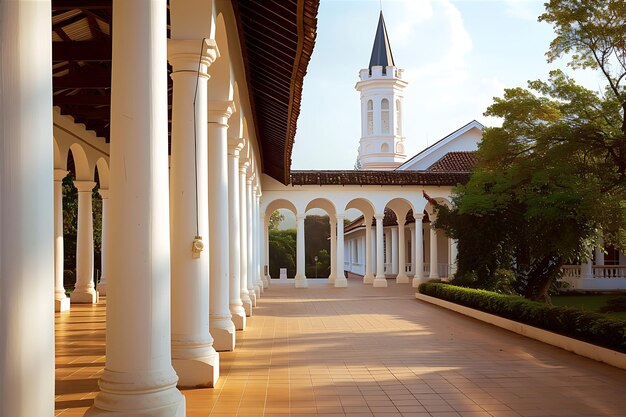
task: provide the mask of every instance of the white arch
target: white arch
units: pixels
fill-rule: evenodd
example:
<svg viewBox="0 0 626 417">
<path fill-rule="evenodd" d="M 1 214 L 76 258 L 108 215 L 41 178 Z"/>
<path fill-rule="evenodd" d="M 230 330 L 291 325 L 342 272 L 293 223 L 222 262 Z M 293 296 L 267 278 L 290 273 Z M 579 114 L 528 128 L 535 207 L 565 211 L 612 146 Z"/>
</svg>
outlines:
<svg viewBox="0 0 626 417">
<path fill-rule="evenodd" d="M 77 143 L 73 143 L 69 149 L 71 151 L 74 162 L 76 178 L 76 180 L 83 181 L 92 181 L 94 177 L 94 167 L 91 167 L 86 153 L 84 149 L 81 145 Z"/>
<path fill-rule="evenodd" d="M 109 189 L 110 177 L 110 172 L 108 162 L 103 158 L 99 158 L 96 163 L 96 167 L 98 174 L 100 189 Z M 94 178 L 95 180 L 95 175 Z"/>
<path fill-rule="evenodd" d="M 337 213 L 336 207 L 333 202 L 328 199 L 323 197 L 319 197 L 311 200 L 305 207 L 305 212 L 315 208 L 324 210 L 331 218 L 335 218 Z"/>
<path fill-rule="evenodd" d="M 281 197 L 270 202 L 267 206 L 265 210 L 265 216 L 268 217 L 275 211 L 279 209 L 285 209 L 289 210 L 297 217 L 298 211 L 295 205 L 290 201 Z"/>
</svg>

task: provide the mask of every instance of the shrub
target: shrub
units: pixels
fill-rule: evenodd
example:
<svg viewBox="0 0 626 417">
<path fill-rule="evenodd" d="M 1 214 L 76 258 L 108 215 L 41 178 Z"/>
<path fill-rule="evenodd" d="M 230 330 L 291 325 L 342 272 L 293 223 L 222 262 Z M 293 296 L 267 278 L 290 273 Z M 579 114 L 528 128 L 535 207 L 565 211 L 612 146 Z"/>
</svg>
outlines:
<svg viewBox="0 0 626 417">
<path fill-rule="evenodd" d="M 505 295 L 478 289 L 465 288 L 452 285 L 428 282 L 420 285 L 418 289 L 420 293 L 516 321 L 576 339 L 621 352 L 626 354 L 626 321 L 601 314 L 570 307 L 558 307 L 528 300 L 522 297 Z"/>
</svg>

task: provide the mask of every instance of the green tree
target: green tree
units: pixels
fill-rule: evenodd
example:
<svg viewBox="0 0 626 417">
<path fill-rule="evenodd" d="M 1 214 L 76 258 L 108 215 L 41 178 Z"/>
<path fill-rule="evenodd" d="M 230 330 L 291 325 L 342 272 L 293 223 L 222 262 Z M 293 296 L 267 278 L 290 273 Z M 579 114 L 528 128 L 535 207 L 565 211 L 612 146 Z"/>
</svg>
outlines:
<svg viewBox="0 0 626 417">
<path fill-rule="evenodd" d="M 437 224 L 459 240 L 459 279 L 476 286 L 497 288 L 502 270 L 513 270 L 516 278 L 513 288 L 528 298 L 549 301 L 548 292 L 565 262 L 582 262 L 601 234 L 606 241 L 626 248 L 626 125 L 624 114 L 626 94 L 621 83 L 626 75 L 624 38 L 626 10 L 622 1 L 560 0 L 546 3 L 546 12 L 539 19 L 554 23 L 557 37 L 552 43 L 548 56 L 551 61 L 563 54 L 574 52 L 570 66 L 598 68 L 607 79 L 607 88 L 600 94 L 581 87 L 560 71 L 551 71 L 549 81 L 530 81 L 527 89 L 517 88 L 506 89 L 503 98 L 496 98 L 485 114 L 502 118 L 502 127 L 485 129 L 478 154 L 480 161 L 469 182 L 455 191 L 455 209 L 440 208 Z"/>
<path fill-rule="evenodd" d="M 270 230 L 268 238 L 269 240 L 269 264 L 270 276 L 275 277 L 279 277 L 279 268 L 287 268 L 287 273 L 289 277 L 294 277 L 296 272 L 296 229 L 290 229 L 288 230 Z"/>
<path fill-rule="evenodd" d="M 269 224 L 268 226 L 269 230 L 277 230 L 280 224 L 284 221 L 285 217 L 277 210 L 275 210 L 275 211 L 271 213 L 269 220 Z"/>
</svg>

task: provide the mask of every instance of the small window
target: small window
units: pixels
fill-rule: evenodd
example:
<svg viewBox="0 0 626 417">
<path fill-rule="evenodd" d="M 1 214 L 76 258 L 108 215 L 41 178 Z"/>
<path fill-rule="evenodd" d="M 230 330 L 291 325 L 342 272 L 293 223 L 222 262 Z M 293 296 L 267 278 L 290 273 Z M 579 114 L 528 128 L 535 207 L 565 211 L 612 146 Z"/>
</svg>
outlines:
<svg viewBox="0 0 626 417">
<path fill-rule="evenodd" d="M 389 152 L 389 145 L 387 143 L 383 143 L 381 146 L 381 152 L 385 153 L 388 152 Z"/>
<path fill-rule="evenodd" d="M 373 132 L 373 102 L 374 101 L 370 100 L 367 103 L 367 134 L 372 136 Z"/>
<path fill-rule="evenodd" d="M 389 109 L 389 100 L 385 99 L 384 98 L 381 102 L 381 133 L 386 134 L 390 133 L 390 128 L 389 124 L 390 120 Z"/>
</svg>

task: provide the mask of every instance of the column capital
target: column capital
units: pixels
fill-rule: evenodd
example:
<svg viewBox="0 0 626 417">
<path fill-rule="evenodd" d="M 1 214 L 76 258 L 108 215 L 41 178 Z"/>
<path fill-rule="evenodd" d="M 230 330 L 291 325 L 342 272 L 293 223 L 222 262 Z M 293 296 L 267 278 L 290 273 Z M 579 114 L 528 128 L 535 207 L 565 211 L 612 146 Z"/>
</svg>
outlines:
<svg viewBox="0 0 626 417">
<path fill-rule="evenodd" d="M 179 73 L 186 73 L 194 77 L 197 75 L 209 79 L 208 68 L 220 54 L 214 39 L 168 39 L 168 61 L 172 66 L 173 71 L 172 75 Z"/>
<path fill-rule="evenodd" d="M 208 123 L 215 123 L 224 126 L 228 127 L 227 123 L 229 118 L 235 110 L 235 105 L 233 101 L 208 101 Z"/>
<path fill-rule="evenodd" d="M 229 155 L 238 156 L 240 151 L 243 149 L 244 145 L 244 138 L 240 137 L 237 137 L 229 136 L 227 140 L 228 153 Z"/>
<path fill-rule="evenodd" d="M 255 173 L 248 170 L 247 174 L 247 178 L 246 181 L 248 185 L 252 186 L 253 182 L 255 178 Z"/>
<path fill-rule="evenodd" d="M 69 171 L 62 169 L 55 168 L 54 171 L 54 181 L 61 181 L 66 177 L 69 172 Z"/>
<path fill-rule="evenodd" d="M 247 168 L 249 164 L 249 159 L 246 157 L 240 157 L 239 160 L 239 170 L 240 174 L 247 174 Z"/>
<path fill-rule="evenodd" d="M 413 216 L 416 221 L 421 220 L 419 221 L 423 220 L 424 216 L 424 214 L 422 213 L 420 214 L 413 214 Z"/>
<path fill-rule="evenodd" d="M 384 213 L 376 213 L 375 215 L 374 213 L 374 218 L 378 221 L 382 221 L 384 218 Z"/>
<path fill-rule="evenodd" d="M 92 181 L 76 180 L 73 182 L 75 187 L 77 188 L 79 192 L 91 192 L 96 185 L 96 183 Z"/>
<path fill-rule="evenodd" d="M 110 193 L 109 189 L 104 189 L 100 188 L 98 191 L 98 192 L 103 200 L 109 198 Z"/>
<path fill-rule="evenodd" d="M 306 214 L 296 214 L 296 217 L 297 221 L 304 220 L 306 216 Z"/>
<path fill-rule="evenodd" d="M 335 216 L 336 223 L 337 222 L 341 220 L 344 220 L 345 218 L 345 213 L 337 213 Z"/>
</svg>

